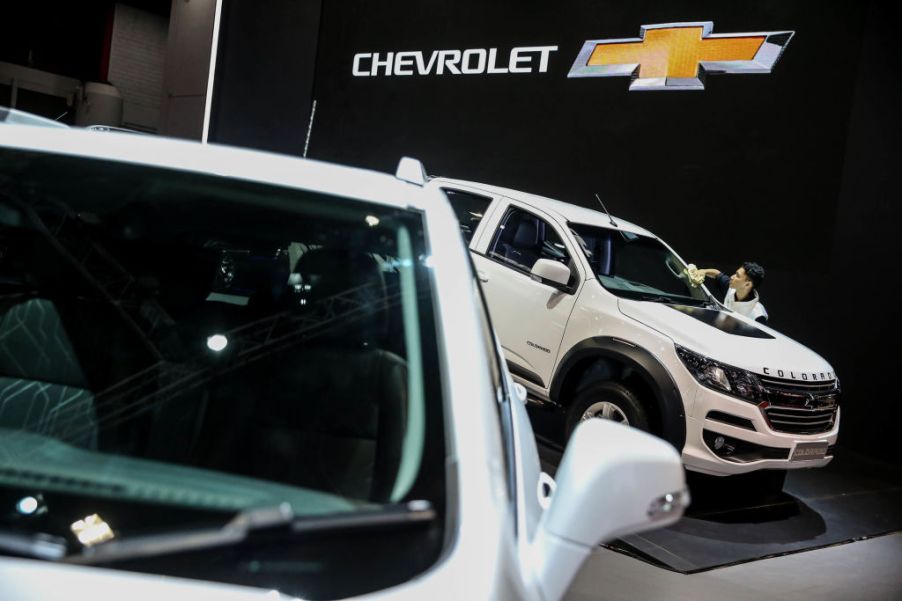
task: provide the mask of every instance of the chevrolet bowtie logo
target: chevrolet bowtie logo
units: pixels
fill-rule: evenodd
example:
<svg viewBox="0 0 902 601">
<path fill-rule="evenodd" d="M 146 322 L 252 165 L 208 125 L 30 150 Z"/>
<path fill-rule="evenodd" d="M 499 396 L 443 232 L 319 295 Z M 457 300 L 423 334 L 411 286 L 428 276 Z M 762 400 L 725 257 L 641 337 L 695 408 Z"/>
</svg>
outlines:
<svg viewBox="0 0 902 601">
<path fill-rule="evenodd" d="M 567 77 L 594 77 L 633 76 L 630 90 L 704 90 L 703 78 L 705 74 L 720 73 L 769 73 L 795 32 L 790 31 L 726 34 L 712 34 L 713 22 L 695 22 L 649 25 L 641 26 L 641 38 L 597 40 L 586 41 Z"/>
</svg>

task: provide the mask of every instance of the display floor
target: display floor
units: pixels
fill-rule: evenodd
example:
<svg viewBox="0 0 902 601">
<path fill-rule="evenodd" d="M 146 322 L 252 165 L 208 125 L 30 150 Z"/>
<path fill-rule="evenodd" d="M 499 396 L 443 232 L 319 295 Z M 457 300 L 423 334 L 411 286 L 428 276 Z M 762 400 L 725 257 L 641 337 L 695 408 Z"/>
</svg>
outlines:
<svg viewBox="0 0 902 601">
<path fill-rule="evenodd" d="M 815 470 L 796 470 L 788 473 L 782 494 L 758 500 L 753 493 L 723 489 L 730 486 L 721 479 L 689 479 L 695 502 L 683 519 L 671 527 L 625 538 L 610 545 L 613 549 L 631 554 L 680 572 L 692 573 L 717 567 L 882 535 L 902 529 L 902 471 L 839 448 L 835 459 L 828 467 Z M 752 504 L 742 503 L 747 498 Z"/>
<path fill-rule="evenodd" d="M 669 601 L 760 601 L 765 600 L 800 601 L 899 601 L 902 597 L 902 532 L 871 539 L 733 565 L 691 574 L 685 574 L 657 567 L 648 563 L 605 548 L 600 548 L 588 558 L 565 596 L 564 601 L 630 601 L 659 599 Z"/>
<path fill-rule="evenodd" d="M 747 483 L 730 483 L 718 478 L 699 477 L 691 473 L 689 481 L 694 501 L 682 520 L 671 527 L 628 537 L 611 543 L 608 548 L 640 559 L 659 567 L 688 574 L 720 567 L 860 540 L 902 530 L 902 470 L 839 447 L 834 461 L 827 467 L 815 470 L 795 470 L 789 473 L 782 493 L 765 495 L 748 487 Z M 540 444 L 540 450 L 546 471 L 553 471 L 560 458 L 560 449 L 552 444 Z"/>
</svg>

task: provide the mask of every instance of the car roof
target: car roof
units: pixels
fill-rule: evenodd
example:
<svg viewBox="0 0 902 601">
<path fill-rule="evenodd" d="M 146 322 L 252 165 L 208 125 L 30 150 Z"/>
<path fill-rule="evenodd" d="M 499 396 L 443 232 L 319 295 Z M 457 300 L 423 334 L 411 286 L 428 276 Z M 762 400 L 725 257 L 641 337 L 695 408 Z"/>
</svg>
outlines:
<svg viewBox="0 0 902 601">
<path fill-rule="evenodd" d="M 0 125 L 0 148 L 5 148 L 144 165 L 154 167 L 207 174 L 312 191 L 363 200 L 394 207 L 426 209 L 421 187 L 400 180 L 388 174 L 266 152 L 149 135 L 113 134 L 86 130 L 49 128 L 15 125 Z"/>
<path fill-rule="evenodd" d="M 528 204 L 551 214 L 562 221 L 620 230 L 652 237 L 657 237 L 647 229 L 612 215 L 617 227 L 612 226 L 609 216 L 600 210 L 591 209 L 542 196 L 508 188 L 476 182 L 442 177 L 438 177 L 430 180 L 440 186 L 444 183 L 478 189 L 494 195 L 502 196 Z"/>
</svg>

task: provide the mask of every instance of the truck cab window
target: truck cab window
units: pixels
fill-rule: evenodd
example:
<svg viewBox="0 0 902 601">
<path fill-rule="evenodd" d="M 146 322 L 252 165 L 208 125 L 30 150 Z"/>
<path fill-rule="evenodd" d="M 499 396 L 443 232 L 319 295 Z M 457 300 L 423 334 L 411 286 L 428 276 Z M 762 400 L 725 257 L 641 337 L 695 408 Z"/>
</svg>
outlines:
<svg viewBox="0 0 902 601">
<path fill-rule="evenodd" d="M 460 229 L 465 242 L 469 244 L 480 222 L 488 209 L 492 199 L 487 197 L 452 189 L 444 188 L 443 190 L 450 202 L 459 223 Z"/>
</svg>

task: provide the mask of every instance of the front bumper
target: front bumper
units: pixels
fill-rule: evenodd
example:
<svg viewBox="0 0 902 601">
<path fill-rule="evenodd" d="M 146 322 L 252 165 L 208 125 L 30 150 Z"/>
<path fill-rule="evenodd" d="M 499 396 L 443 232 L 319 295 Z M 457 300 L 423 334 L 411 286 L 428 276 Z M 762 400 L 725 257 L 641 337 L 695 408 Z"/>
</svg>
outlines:
<svg viewBox="0 0 902 601">
<path fill-rule="evenodd" d="M 682 454 L 683 463 L 689 470 L 720 476 L 746 473 L 762 469 L 797 469 L 823 467 L 833 459 L 832 452 L 837 440 L 840 420 L 840 409 L 836 408 L 836 416 L 832 426 L 828 431 L 815 434 L 800 434 L 775 431 L 768 422 L 762 409 L 758 406 L 715 391 L 697 384 L 691 413 L 686 418 L 687 438 Z M 827 456 L 817 459 L 793 459 L 797 445 L 803 444 L 808 446 L 812 443 L 827 443 Z M 714 441 L 720 436 L 733 451 L 715 451 Z"/>
</svg>

